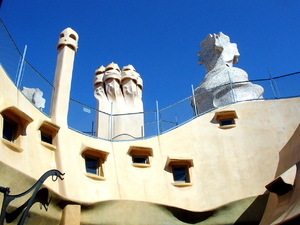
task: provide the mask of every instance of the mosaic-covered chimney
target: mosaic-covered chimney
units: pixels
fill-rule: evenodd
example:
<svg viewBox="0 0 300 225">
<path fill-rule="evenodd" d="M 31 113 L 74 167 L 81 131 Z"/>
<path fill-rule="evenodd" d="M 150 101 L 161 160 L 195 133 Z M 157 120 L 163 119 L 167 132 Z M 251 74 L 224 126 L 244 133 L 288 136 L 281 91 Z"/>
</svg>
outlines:
<svg viewBox="0 0 300 225">
<path fill-rule="evenodd" d="M 203 48 L 198 52 L 199 64 L 204 65 L 207 73 L 202 81 L 194 91 L 195 99 L 195 104 L 192 102 L 196 114 L 205 112 L 214 108 L 240 101 L 262 99 L 264 90 L 261 86 L 249 82 L 248 75 L 244 70 L 232 66 L 237 62 L 240 55 L 238 51 L 236 43 L 230 43 L 230 38 L 221 32 L 218 34 L 209 34 L 199 45 Z"/>
</svg>

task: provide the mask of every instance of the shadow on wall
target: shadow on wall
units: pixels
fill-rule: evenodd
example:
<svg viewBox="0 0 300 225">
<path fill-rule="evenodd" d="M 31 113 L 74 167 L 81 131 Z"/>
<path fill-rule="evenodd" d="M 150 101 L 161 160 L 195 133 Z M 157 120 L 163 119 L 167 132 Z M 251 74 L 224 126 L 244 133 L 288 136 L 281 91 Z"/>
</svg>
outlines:
<svg viewBox="0 0 300 225">
<path fill-rule="evenodd" d="M 12 200 L 11 204 L 9 204 L 7 208 L 6 219 L 6 224 L 23 224 L 18 222 L 26 209 L 30 209 L 27 215 L 25 220 L 25 224 L 45 224 L 49 225 L 55 224 L 59 224 L 61 218 L 62 212 L 62 208 L 60 208 L 59 203 L 66 200 L 62 197 L 57 194 L 44 186 L 36 192 L 33 202 L 29 203 L 30 196 L 32 197 L 34 190 L 32 190 L 20 198 L 16 200 Z M 27 190 L 34 185 L 38 181 L 9 166 L 0 161 L 0 186 L 6 187 L 10 187 L 10 196 L 18 196 L 19 193 L 23 193 L 27 188 Z M 4 194 L 0 193 L 0 208 L 2 208 Z"/>
<path fill-rule="evenodd" d="M 36 203 L 40 203 L 44 208 L 47 211 L 52 198 L 51 196 L 49 200 L 49 192 L 47 188 L 43 188 L 38 191 L 36 196 L 32 205 Z M 10 223 L 16 220 L 23 212 L 26 207 L 28 207 L 28 204 L 30 200 L 30 197 L 25 203 L 11 212 L 6 214 L 6 222 L 9 223 Z"/>
<path fill-rule="evenodd" d="M 212 210 L 201 212 L 195 212 L 174 207 L 145 202 L 122 200 L 114 200 L 95 203 L 85 205 L 81 205 L 80 225 L 103 224 L 123 224 L 127 225 L 132 224 L 147 224 L 151 225 L 156 224 L 170 224 L 174 225 L 193 224 L 205 225 L 244 224 L 258 224 L 260 215 L 264 212 L 257 207 L 262 201 L 264 197 L 253 198 L 244 199 L 234 202 L 228 204 Z M 62 213 L 63 209 L 69 202 L 58 194 L 46 189 L 41 189 L 35 201 L 36 203 L 41 202 L 48 211 L 46 212 L 38 207 L 31 207 L 29 217 L 25 220 L 33 224 L 58 224 L 62 217 Z M 0 180 L 0 184 L 4 186 L 9 186 L 14 193 L 19 193 L 27 187 L 31 187 L 35 182 L 35 180 L 8 166 L 0 162 L 0 169 L 1 173 Z M 9 209 L 9 212 L 16 210 L 14 215 L 10 214 L 10 221 L 17 217 L 19 211 L 23 211 L 23 208 L 18 205 L 19 209 L 15 207 Z M 256 217 L 252 214 L 256 213 Z M 50 202 L 50 196 L 52 197 Z"/>
<path fill-rule="evenodd" d="M 277 189 L 282 190 L 283 186 L 287 183 L 292 186 L 291 190 L 288 190 L 288 192 L 281 193 L 277 191 L 277 194 L 273 193 L 269 195 L 268 203 L 261 223 L 262 225 L 274 223 L 275 224 L 300 224 L 300 170 L 300 126 L 299 124 L 295 131 L 289 140 L 279 153 L 279 160 L 277 169 L 274 180 L 270 183 L 273 183 L 278 179 L 275 178 L 283 178 L 283 182 L 279 185 L 277 185 Z M 290 170 L 293 173 L 288 173 L 289 177 L 285 177 Z"/>
<path fill-rule="evenodd" d="M 167 205 L 166 209 L 172 213 L 174 217 L 183 222 L 190 224 L 196 224 L 200 222 L 204 221 L 215 214 L 215 211 L 198 212 L 194 212 L 173 207 L 168 207 Z"/>
<path fill-rule="evenodd" d="M 94 224 L 152 224 L 165 224 L 180 225 L 187 224 L 210 225 L 238 224 L 249 225 L 259 224 L 263 214 L 268 197 L 268 195 L 263 195 L 261 196 L 244 199 L 234 202 L 228 204 L 212 210 L 201 212 L 195 212 L 169 206 L 161 205 L 145 202 L 122 200 L 113 200 L 86 205 L 82 205 L 81 212 L 81 225 Z"/>
<path fill-rule="evenodd" d="M 263 216 L 268 200 L 269 194 L 265 194 L 257 197 L 253 202 L 244 212 L 236 221 L 234 224 L 236 225 L 240 224 L 253 225 L 258 225 L 260 222 Z"/>
</svg>

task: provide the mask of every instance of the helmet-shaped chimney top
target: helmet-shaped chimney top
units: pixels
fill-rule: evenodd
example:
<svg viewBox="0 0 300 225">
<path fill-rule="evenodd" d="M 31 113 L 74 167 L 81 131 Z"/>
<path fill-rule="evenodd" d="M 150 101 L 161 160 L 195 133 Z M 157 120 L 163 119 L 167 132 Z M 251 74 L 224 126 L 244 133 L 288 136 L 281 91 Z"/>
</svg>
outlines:
<svg viewBox="0 0 300 225">
<path fill-rule="evenodd" d="M 68 28 L 65 29 L 60 33 L 59 40 L 57 45 L 57 49 L 59 49 L 62 45 L 66 45 L 70 47 L 76 52 L 78 47 L 78 41 L 79 37 L 77 33 L 72 29 L 68 27 Z"/>
</svg>

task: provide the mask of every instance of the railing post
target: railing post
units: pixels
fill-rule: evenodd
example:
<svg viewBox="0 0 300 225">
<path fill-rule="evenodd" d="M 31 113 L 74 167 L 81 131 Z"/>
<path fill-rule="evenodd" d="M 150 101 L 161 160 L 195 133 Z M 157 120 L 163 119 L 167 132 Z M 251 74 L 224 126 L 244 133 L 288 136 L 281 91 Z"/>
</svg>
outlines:
<svg viewBox="0 0 300 225">
<path fill-rule="evenodd" d="M 19 66 L 16 78 L 16 85 L 18 89 L 20 88 L 19 85 L 20 87 L 21 78 L 23 74 L 24 70 L 23 71 L 24 65 L 25 57 L 27 49 L 27 45 L 25 45 L 24 51 L 22 57 L 20 66 Z"/>
<path fill-rule="evenodd" d="M 161 134 L 160 133 L 160 118 L 159 113 L 158 102 L 156 99 L 156 114 L 157 128 L 157 135 Z"/>
<path fill-rule="evenodd" d="M 275 80 L 273 78 L 269 69 L 268 67 L 268 71 L 270 78 L 271 87 L 275 98 L 279 99 L 280 97 L 279 91 Z"/>
<path fill-rule="evenodd" d="M 198 114 L 198 112 L 196 102 L 194 93 L 194 89 L 193 85 L 191 85 L 192 91 L 192 95 L 194 107 L 194 112 L 196 117 Z"/>
</svg>

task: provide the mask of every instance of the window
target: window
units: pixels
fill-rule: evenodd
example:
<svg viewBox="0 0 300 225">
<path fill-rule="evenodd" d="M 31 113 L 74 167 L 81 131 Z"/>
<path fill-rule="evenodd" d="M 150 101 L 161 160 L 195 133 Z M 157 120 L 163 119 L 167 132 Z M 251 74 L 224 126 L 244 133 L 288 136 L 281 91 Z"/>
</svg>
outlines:
<svg viewBox="0 0 300 225">
<path fill-rule="evenodd" d="M 14 142 L 18 129 L 18 123 L 17 123 L 9 118 L 5 116 L 3 118 L 3 138 L 11 142 Z"/>
<path fill-rule="evenodd" d="M 100 158 L 95 157 L 88 155 L 86 155 L 85 159 L 86 171 L 87 173 L 94 174 L 99 176 L 103 176 L 103 172 L 102 165 Z"/>
<path fill-rule="evenodd" d="M 191 167 L 193 167 L 193 160 L 182 157 L 168 157 L 168 161 L 167 159 L 165 170 L 171 173 L 172 173 L 173 185 L 179 187 L 191 186 L 192 185 L 191 178 Z"/>
<path fill-rule="evenodd" d="M 106 180 L 104 172 L 104 165 L 106 160 L 109 153 L 96 149 L 88 147 L 86 147 L 82 152 L 82 157 L 84 158 L 85 168 L 85 173 L 87 177 L 97 180 Z"/>
<path fill-rule="evenodd" d="M 128 155 L 131 156 L 132 160 L 132 165 L 136 167 L 149 167 L 151 166 L 150 162 L 151 162 L 150 156 L 151 158 L 153 155 L 153 153 L 152 148 L 136 146 L 131 146 L 128 151 Z"/>
<path fill-rule="evenodd" d="M 11 106 L 1 111 L 2 119 L 2 142 L 9 148 L 15 151 L 22 152 L 23 150 L 21 147 L 21 138 L 26 135 L 26 131 L 27 125 L 33 121 L 33 119 L 17 108 L 13 106 Z"/>
<path fill-rule="evenodd" d="M 214 117 L 213 120 L 217 121 L 219 124 L 220 125 L 219 128 L 223 129 L 227 129 L 232 128 L 236 126 L 235 119 L 238 118 L 236 112 L 234 110 L 230 110 L 228 111 L 224 111 L 216 112 Z"/>
<path fill-rule="evenodd" d="M 221 119 L 219 120 L 220 126 L 224 126 L 233 125 L 235 124 L 235 122 L 233 118 L 228 118 L 230 119 Z"/>
<path fill-rule="evenodd" d="M 51 144 L 52 144 L 52 135 L 48 133 L 41 131 L 41 141 Z"/>
<path fill-rule="evenodd" d="M 146 156 L 132 155 L 132 159 L 133 163 L 145 164 L 149 164 L 149 158 L 150 157 Z"/>
<path fill-rule="evenodd" d="M 60 128 L 60 127 L 48 121 L 44 121 L 40 127 L 39 129 L 40 131 L 41 144 L 50 149 L 50 150 L 54 150 L 56 149 L 55 142 L 56 141 L 55 138 Z"/>
<path fill-rule="evenodd" d="M 173 174 L 174 182 L 185 183 L 190 183 L 190 181 L 188 167 L 187 165 L 174 165 L 173 164 L 172 169 Z"/>
</svg>

